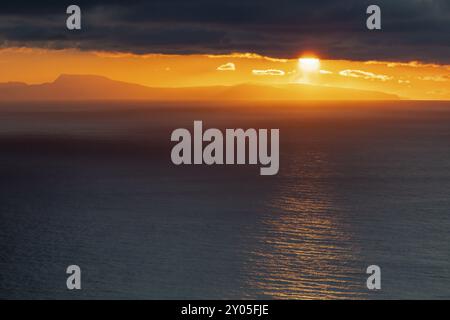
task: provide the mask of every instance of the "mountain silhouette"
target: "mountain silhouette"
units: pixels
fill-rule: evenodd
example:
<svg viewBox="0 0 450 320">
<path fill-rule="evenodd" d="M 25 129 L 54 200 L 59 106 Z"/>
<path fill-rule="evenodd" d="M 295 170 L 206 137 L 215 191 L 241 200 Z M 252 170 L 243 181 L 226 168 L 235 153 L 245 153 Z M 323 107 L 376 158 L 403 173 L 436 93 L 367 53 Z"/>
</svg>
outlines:
<svg viewBox="0 0 450 320">
<path fill-rule="evenodd" d="M 92 75 L 70 75 L 62 74 L 54 82 L 30 85 L 18 82 L 0 83 L 0 100 L 8 101 L 21 100 L 94 100 L 175 100 L 179 101 L 188 100 L 291 100 L 395 100 L 400 98 L 396 95 L 379 92 L 332 87 L 317 86 L 301 84 L 273 85 L 253 84 L 243 84 L 232 86 L 179 87 L 175 88 L 163 88 L 151 87 L 108 79 L 102 76 Z"/>
</svg>

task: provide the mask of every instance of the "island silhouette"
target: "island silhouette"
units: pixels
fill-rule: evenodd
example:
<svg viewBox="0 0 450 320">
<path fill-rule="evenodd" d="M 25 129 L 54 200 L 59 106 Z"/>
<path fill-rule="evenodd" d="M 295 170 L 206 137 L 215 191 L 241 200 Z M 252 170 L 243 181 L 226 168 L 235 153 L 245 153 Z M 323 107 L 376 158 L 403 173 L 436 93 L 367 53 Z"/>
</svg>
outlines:
<svg viewBox="0 0 450 320">
<path fill-rule="evenodd" d="M 231 86 L 176 87 L 149 87 L 137 84 L 114 80 L 99 75 L 76 75 L 62 74 L 54 82 L 38 84 L 27 84 L 19 82 L 0 83 L 0 100 L 6 101 L 47 100 L 156 100 L 164 101 L 203 100 L 219 101 L 224 100 L 274 101 L 281 100 L 394 100 L 400 99 L 397 95 L 380 92 L 323 86 L 300 84 L 269 85 L 254 83 L 248 83 Z"/>
</svg>

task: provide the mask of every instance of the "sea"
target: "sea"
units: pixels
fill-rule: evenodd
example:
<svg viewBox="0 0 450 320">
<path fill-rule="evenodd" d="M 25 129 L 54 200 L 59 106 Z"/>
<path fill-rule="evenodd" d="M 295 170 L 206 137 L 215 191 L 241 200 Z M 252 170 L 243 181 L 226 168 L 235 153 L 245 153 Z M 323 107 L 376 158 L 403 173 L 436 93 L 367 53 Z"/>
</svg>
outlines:
<svg viewBox="0 0 450 320">
<path fill-rule="evenodd" d="M 450 102 L 428 101 L 332 102 L 170 102 L 118 101 L 54 102 L 0 102 L 0 299 L 450 299 Z M 194 120 L 202 120 L 204 128 L 280 129 L 280 168 L 277 175 L 261 177 L 258 165 L 173 165 L 170 155 L 174 143 L 170 141 L 171 132 L 179 127 L 193 131 Z M 71 264 L 81 268 L 81 290 L 67 290 L 67 270 Z M 380 267 L 381 289 L 369 289 L 367 268 L 372 265 Z"/>
</svg>

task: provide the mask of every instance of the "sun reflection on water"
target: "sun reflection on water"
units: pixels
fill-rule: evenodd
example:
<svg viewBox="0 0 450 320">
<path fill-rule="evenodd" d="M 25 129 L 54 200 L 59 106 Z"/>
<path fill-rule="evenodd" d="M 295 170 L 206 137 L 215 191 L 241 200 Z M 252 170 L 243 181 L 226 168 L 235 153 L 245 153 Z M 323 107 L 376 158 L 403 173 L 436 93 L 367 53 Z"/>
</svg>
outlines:
<svg viewBox="0 0 450 320">
<path fill-rule="evenodd" d="M 340 211 L 334 201 L 335 196 L 326 179 L 331 170 L 321 154 L 309 154 L 306 162 L 293 163 L 287 175 L 282 178 L 283 183 L 269 205 L 273 209 L 271 214 L 267 215 L 262 223 L 262 233 L 252 266 L 254 276 L 250 285 L 257 288 L 263 295 L 271 298 L 314 299 L 364 298 L 361 272 L 356 257 L 359 249 L 352 240 L 351 230 L 346 221 L 340 217 Z"/>
</svg>

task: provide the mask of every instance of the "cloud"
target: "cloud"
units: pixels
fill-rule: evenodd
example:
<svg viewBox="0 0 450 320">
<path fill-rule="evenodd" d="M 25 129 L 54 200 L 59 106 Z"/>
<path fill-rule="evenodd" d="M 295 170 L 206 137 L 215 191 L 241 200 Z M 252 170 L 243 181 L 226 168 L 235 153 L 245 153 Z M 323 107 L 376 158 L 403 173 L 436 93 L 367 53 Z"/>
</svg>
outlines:
<svg viewBox="0 0 450 320">
<path fill-rule="evenodd" d="M 429 63 L 422 63 L 418 61 L 400 62 L 377 61 L 376 61 L 366 61 L 365 64 L 372 65 L 383 65 L 391 68 L 398 67 L 413 67 L 411 68 L 428 67 L 438 68 L 442 67 L 442 65 Z"/>
<path fill-rule="evenodd" d="M 264 57 L 273 57 L 279 59 L 296 58 L 305 50 L 314 52 L 321 58 L 358 60 L 419 61 L 430 63 L 450 64 L 450 47 L 448 39 L 450 32 L 450 0 L 376 0 L 382 11 L 382 32 L 368 31 L 365 24 L 366 8 L 371 2 L 367 0 L 340 0 L 283 0 L 281 5 L 277 0 L 232 0 L 222 1 L 200 0 L 155 0 L 151 1 L 131 0 L 126 2 L 117 0 L 77 0 L 82 12 L 82 31 L 68 31 L 65 26 L 65 7 L 58 1 L 4 0 L 1 5 L 0 16 L 0 47 L 18 46 L 50 48 L 56 49 L 73 48 L 84 50 L 123 52 L 138 54 L 162 53 L 167 54 L 190 54 L 225 55 L 235 52 L 251 52 Z"/>
<path fill-rule="evenodd" d="M 333 72 L 326 70 L 320 70 L 319 73 L 322 74 L 332 74 Z"/>
<path fill-rule="evenodd" d="M 343 70 L 339 72 L 339 75 L 347 77 L 360 78 L 373 80 L 377 80 L 386 81 L 392 79 L 392 77 L 386 75 L 376 74 L 373 73 L 360 70 L 356 70 L 346 69 L 348 70 Z"/>
<path fill-rule="evenodd" d="M 254 53 L 233 53 L 229 54 L 225 54 L 207 55 L 209 58 L 235 58 L 256 59 L 261 59 L 273 62 L 280 62 L 284 63 L 288 62 L 288 59 L 283 59 L 275 58 L 264 56 Z"/>
<path fill-rule="evenodd" d="M 252 74 L 258 76 L 284 76 L 285 74 L 286 73 L 282 70 L 272 69 L 268 69 L 266 70 L 252 70 Z"/>
<path fill-rule="evenodd" d="M 235 71 L 236 69 L 235 64 L 231 62 L 218 66 L 216 70 L 223 71 Z"/>
<path fill-rule="evenodd" d="M 436 76 L 430 76 L 418 77 L 418 79 L 425 81 L 443 82 L 449 81 L 450 79 L 450 75 L 438 75 Z"/>
</svg>

